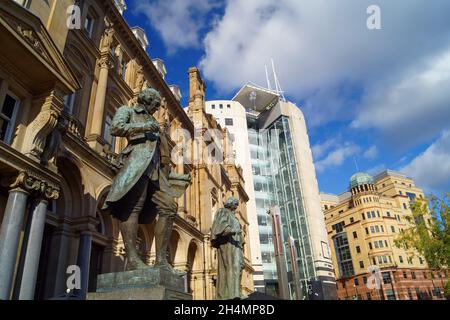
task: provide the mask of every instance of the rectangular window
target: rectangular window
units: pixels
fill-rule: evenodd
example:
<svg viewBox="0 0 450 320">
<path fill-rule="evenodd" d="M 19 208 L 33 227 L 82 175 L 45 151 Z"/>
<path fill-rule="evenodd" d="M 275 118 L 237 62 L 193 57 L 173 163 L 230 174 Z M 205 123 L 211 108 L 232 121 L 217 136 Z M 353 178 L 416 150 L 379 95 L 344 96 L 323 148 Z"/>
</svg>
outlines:
<svg viewBox="0 0 450 320">
<path fill-rule="evenodd" d="M 354 222 L 354 218 L 352 216 L 350 219 L 350 223 L 353 223 Z"/>
<path fill-rule="evenodd" d="M 215 109 L 215 105 L 213 103 L 211 106 L 212 109 Z"/>
<path fill-rule="evenodd" d="M 372 226 L 371 225 L 370 230 L 371 233 L 375 233 L 375 228 L 376 227 Z"/>
<path fill-rule="evenodd" d="M 367 284 L 367 277 L 365 276 L 362 277 L 363 283 L 363 284 Z"/>
<path fill-rule="evenodd" d="M 219 108 L 222 109 L 223 109 L 223 104 L 219 104 Z"/>
<path fill-rule="evenodd" d="M 116 137 L 111 135 L 111 133 L 110 129 L 112 124 L 112 120 L 113 118 L 111 114 L 109 113 L 108 113 L 105 118 L 104 133 L 104 138 L 109 145 L 110 146 L 110 150 L 113 152 L 115 151 L 115 147 Z"/>
<path fill-rule="evenodd" d="M 376 232 L 378 233 L 380 230 L 378 225 L 376 225 L 375 228 Z"/>
<path fill-rule="evenodd" d="M 388 289 L 386 290 L 387 300 L 396 300 L 396 298 L 393 290 L 392 289 Z"/>
<path fill-rule="evenodd" d="M 356 239 L 358 238 L 357 233 L 356 231 L 353 231 L 353 238 Z"/>
<path fill-rule="evenodd" d="M 408 277 L 407 276 L 407 272 L 405 271 L 403 272 L 403 276 L 406 280 Z"/>
<path fill-rule="evenodd" d="M 88 15 L 86 18 L 85 23 L 85 29 L 90 39 L 93 35 L 94 24 L 94 20 L 92 16 Z"/>
<path fill-rule="evenodd" d="M 367 235 L 369 234 L 369 230 L 366 226 L 365 231 Z"/>
<path fill-rule="evenodd" d="M 357 286 L 359 285 L 359 281 L 358 278 L 354 278 L 354 285 Z"/>
<path fill-rule="evenodd" d="M 369 292 L 366 293 L 367 299 L 368 300 L 372 300 L 371 293 Z"/>
<path fill-rule="evenodd" d="M 407 209 L 407 204 L 405 203 L 403 203 L 403 208 L 406 209 Z"/>
<path fill-rule="evenodd" d="M 125 59 L 122 59 L 121 64 L 121 68 L 120 73 L 123 80 L 125 80 L 126 76 L 126 74 L 128 63 Z"/>
<path fill-rule="evenodd" d="M 339 233 L 343 231 L 344 227 L 344 222 L 339 222 L 341 223 L 334 224 L 332 227 L 332 229 L 336 231 L 336 233 Z"/>
<path fill-rule="evenodd" d="M 231 105 L 229 104 L 227 104 L 227 108 L 230 109 L 231 109 Z"/>
<path fill-rule="evenodd" d="M 381 224 L 381 232 L 384 232 L 384 228 Z"/>
<path fill-rule="evenodd" d="M 378 241 L 376 241 L 374 242 L 375 248 L 379 248 L 379 246 Z"/>
<path fill-rule="evenodd" d="M 72 114 L 73 114 L 75 101 L 76 95 L 75 93 L 68 95 L 64 97 L 64 109 L 67 113 Z"/>
<path fill-rule="evenodd" d="M 415 272 L 411 272 L 412 278 L 412 279 L 416 279 L 416 273 Z"/>
<path fill-rule="evenodd" d="M 364 268 L 364 262 L 363 261 L 359 261 L 359 264 L 360 268 Z"/>
<path fill-rule="evenodd" d="M 364 213 L 360 214 L 362 215 L 362 219 L 365 220 L 365 214 Z"/>
<path fill-rule="evenodd" d="M 395 231 L 395 227 L 393 226 L 391 226 L 391 230 L 393 234 L 394 233 L 397 231 Z"/>
<path fill-rule="evenodd" d="M 225 125 L 228 126 L 233 126 L 233 119 L 231 118 L 225 118 Z"/>
<path fill-rule="evenodd" d="M 361 253 L 360 246 L 356 246 L 356 251 L 357 253 Z"/>
<path fill-rule="evenodd" d="M 371 251 L 373 249 L 372 244 L 373 243 L 369 242 L 369 247 Z"/>
<path fill-rule="evenodd" d="M 14 98 L 11 94 L 7 93 L 1 106 L 0 113 L 0 139 L 4 142 L 8 144 L 12 144 L 12 139 L 13 133 L 15 126 L 15 122 L 19 104 L 19 99 Z"/>
<path fill-rule="evenodd" d="M 402 256 L 399 256 L 399 259 L 400 263 L 404 263 L 402 262 L 404 261 Z"/>
</svg>

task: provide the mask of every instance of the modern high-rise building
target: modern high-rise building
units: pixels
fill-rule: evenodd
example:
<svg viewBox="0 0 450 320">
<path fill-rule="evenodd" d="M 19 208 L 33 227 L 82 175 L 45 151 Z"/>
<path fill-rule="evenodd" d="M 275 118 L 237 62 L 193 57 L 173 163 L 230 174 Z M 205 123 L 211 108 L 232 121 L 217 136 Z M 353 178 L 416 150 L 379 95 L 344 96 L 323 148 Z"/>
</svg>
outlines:
<svg viewBox="0 0 450 320">
<path fill-rule="evenodd" d="M 413 180 L 398 172 L 390 170 L 386 170 L 373 177 L 366 173 L 360 172 L 353 175 L 350 180 L 349 191 L 345 192 L 340 195 L 321 194 L 322 202 L 334 266 L 336 271 L 338 295 L 339 299 L 390 300 L 419 299 L 441 299 L 447 276 L 443 271 L 429 269 L 425 259 L 412 250 L 406 250 L 396 247 L 394 241 L 399 234 L 414 225 L 410 208 L 410 202 L 415 199 L 424 199 L 424 191 L 416 186 Z M 378 285 L 370 282 L 375 277 L 379 277 Z M 425 217 L 425 223 L 429 223 L 431 217 Z"/>
<path fill-rule="evenodd" d="M 324 219 L 321 210 L 320 197 L 305 120 L 301 111 L 295 104 L 288 102 L 277 92 L 249 83 L 242 87 L 231 101 L 210 101 L 206 102 L 207 112 L 212 114 L 234 137 L 236 163 L 243 168 L 246 190 L 250 200 L 247 205 L 254 272 L 255 289 L 264 288 L 267 294 L 283 296 L 286 291 L 291 299 L 334 299 L 336 295 L 335 279 Z M 281 220 L 282 253 L 275 251 L 271 217 L 269 211 L 275 211 L 279 213 Z M 286 284 L 280 278 L 277 262 L 280 256 L 284 264 L 282 269 L 287 271 Z M 260 258 L 257 252 L 261 252 Z"/>
</svg>

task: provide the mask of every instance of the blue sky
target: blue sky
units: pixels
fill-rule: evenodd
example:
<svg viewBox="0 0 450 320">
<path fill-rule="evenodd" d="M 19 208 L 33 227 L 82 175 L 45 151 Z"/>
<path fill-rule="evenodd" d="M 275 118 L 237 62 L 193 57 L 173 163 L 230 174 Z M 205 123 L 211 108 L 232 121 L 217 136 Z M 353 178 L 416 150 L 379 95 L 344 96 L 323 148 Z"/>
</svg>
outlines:
<svg viewBox="0 0 450 320">
<path fill-rule="evenodd" d="M 305 0 L 127 0 L 128 9 L 124 15 L 130 26 L 138 25 L 144 28 L 150 41 L 148 52 L 152 58 L 163 58 L 168 69 L 167 82 L 179 85 L 183 95 L 182 105 L 187 105 L 188 85 L 187 71 L 190 66 L 199 66 L 207 85 L 207 100 L 228 99 L 247 81 L 265 85 L 264 65 L 274 58 L 281 84 L 288 98 L 300 106 L 307 120 L 320 189 L 325 192 L 338 193 L 346 190 L 349 178 L 358 168 L 373 174 L 387 168 L 403 171 L 428 192 L 439 193 L 450 190 L 450 16 L 450 1 L 444 0 L 425 1 L 419 0 L 349 0 L 345 1 Z M 368 5 L 377 4 L 381 10 L 381 30 L 369 30 L 366 25 Z"/>
</svg>

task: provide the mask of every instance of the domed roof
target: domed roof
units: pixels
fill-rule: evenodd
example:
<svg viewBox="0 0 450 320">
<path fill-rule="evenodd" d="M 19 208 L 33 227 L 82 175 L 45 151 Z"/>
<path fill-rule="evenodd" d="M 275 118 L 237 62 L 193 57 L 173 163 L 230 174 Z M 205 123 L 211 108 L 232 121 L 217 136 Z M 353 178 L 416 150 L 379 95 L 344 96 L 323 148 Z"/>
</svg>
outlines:
<svg viewBox="0 0 450 320">
<path fill-rule="evenodd" d="M 360 185 L 369 184 L 374 184 L 374 182 L 373 177 L 366 173 L 362 172 L 359 172 L 355 174 L 350 178 L 350 188 L 352 188 Z"/>
</svg>

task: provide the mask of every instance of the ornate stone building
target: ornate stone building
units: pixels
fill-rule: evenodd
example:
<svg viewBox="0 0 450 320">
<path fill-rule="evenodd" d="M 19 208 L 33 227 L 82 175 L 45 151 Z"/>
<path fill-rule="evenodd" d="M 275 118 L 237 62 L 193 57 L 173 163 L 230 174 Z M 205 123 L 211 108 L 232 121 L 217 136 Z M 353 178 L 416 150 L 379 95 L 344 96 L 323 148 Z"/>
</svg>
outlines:
<svg viewBox="0 0 450 320">
<path fill-rule="evenodd" d="M 190 97 L 187 113 L 180 105 L 180 93 L 176 86 L 169 86 L 164 79 L 166 71 L 162 59 L 151 60 L 146 51 L 148 40 L 141 28 L 130 28 L 121 14 L 126 8 L 124 1 L 102 0 L 77 0 L 73 8 L 74 0 L 7 0 L 0 3 L 0 182 L 0 299 L 48 299 L 65 293 L 68 266 L 77 265 L 81 271 L 81 297 L 96 289 L 97 274 L 124 270 L 123 246 L 117 221 L 99 211 L 117 169 L 115 159 L 128 142 L 110 135 L 109 127 L 116 109 L 122 105 L 134 103 L 141 89 L 150 85 L 159 90 L 163 98 L 162 107 L 156 116 L 170 137 L 172 146 L 182 154 L 185 161 L 174 161 L 173 165 L 178 173 L 191 173 L 192 181 L 184 196 L 179 199 L 179 214 L 176 220 L 168 254 L 173 267 L 187 271 L 186 286 L 195 299 L 213 299 L 216 268 L 215 251 L 210 247 L 209 237 L 214 211 L 222 206 L 226 197 L 234 195 L 240 199 L 239 218 L 248 239 L 246 208 L 247 197 L 241 171 L 234 163 L 227 131 L 221 128 L 213 118 L 205 113 L 205 86 L 196 68 L 189 69 Z M 144 259 L 150 264 L 154 261 L 153 225 L 142 225 L 139 232 L 137 245 Z M 243 292 L 252 293 L 253 285 L 248 243 L 245 250 L 246 262 L 242 283 Z M 80 28 L 68 29 L 67 24 L 69 6 L 74 14 L 79 7 Z M 224 154 L 224 161 L 210 161 L 217 153 Z"/>
<path fill-rule="evenodd" d="M 389 300 L 442 299 L 445 285 L 448 280 L 448 275 L 445 270 L 434 270 L 429 268 L 425 259 L 412 249 L 406 250 L 395 245 L 395 240 L 403 231 L 413 227 L 416 222 L 412 218 L 410 203 L 416 199 L 425 199 L 423 190 L 417 186 L 412 179 L 399 172 L 389 170 L 385 170 L 374 177 L 362 172 L 354 174 L 350 179 L 348 191 L 339 195 L 321 194 L 323 210 L 328 233 L 334 267 L 337 279 L 337 290 L 339 299 Z M 431 216 L 425 216 L 425 224 L 430 223 Z M 378 286 L 370 282 L 378 277 Z"/>
</svg>

